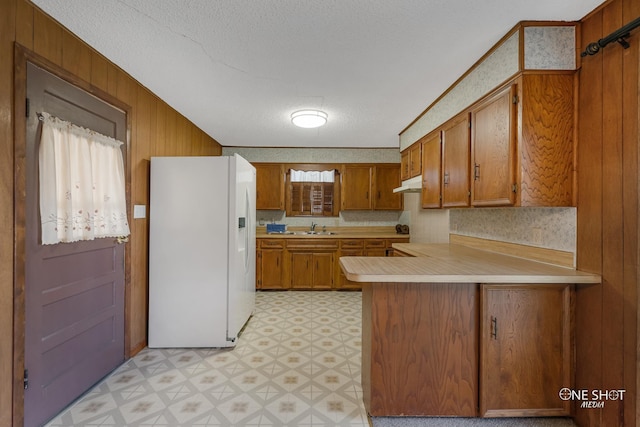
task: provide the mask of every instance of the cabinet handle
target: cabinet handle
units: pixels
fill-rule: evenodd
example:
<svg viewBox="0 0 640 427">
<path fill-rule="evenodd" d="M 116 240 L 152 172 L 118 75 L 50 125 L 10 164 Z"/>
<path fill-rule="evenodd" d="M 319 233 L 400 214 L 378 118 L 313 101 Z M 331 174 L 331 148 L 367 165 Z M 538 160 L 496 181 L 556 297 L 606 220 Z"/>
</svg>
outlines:
<svg viewBox="0 0 640 427">
<path fill-rule="evenodd" d="M 497 318 L 493 316 L 491 316 L 491 328 L 490 335 L 493 339 L 497 340 Z"/>
<path fill-rule="evenodd" d="M 449 173 L 447 172 L 445 172 L 444 177 L 444 185 L 448 185 L 449 183 Z"/>
<path fill-rule="evenodd" d="M 474 180 L 476 180 L 476 181 L 480 179 L 480 165 L 476 163 L 474 165 Z"/>
<path fill-rule="evenodd" d="M 369 197 L 369 193 L 367 190 L 366 194 L 366 198 L 368 201 Z"/>
<path fill-rule="evenodd" d="M 378 191 L 378 199 L 382 198 L 381 197 L 381 191 Z"/>
</svg>

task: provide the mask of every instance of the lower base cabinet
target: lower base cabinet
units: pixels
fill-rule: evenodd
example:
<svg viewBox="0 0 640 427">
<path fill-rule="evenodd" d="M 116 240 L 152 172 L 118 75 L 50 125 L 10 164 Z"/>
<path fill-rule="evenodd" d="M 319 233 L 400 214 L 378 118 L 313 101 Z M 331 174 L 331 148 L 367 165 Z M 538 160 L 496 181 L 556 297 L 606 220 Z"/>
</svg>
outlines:
<svg viewBox="0 0 640 427">
<path fill-rule="evenodd" d="M 292 252 L 290 255 L 291 277 L 291 289 L 331 289 L 333 286 L 333 280 L 334 254 L 325 252 L 318 253 Z"/>
<path fill-rule="evenodd" d="M 279 239 L 269 238 L 258 238 L 256 244 L 257 251 L 256 258 L 256 289 L 265 290 L 286 290 L 290 289 L 303 290 L 361 290 L 361 283 L 348 281 L 342 272 L 338 259 L 343 256 L 387 256 L 392 252 L 392 243 L 409 243 L 409 237 L 400 237 L 393 239 L 378 238 L 374 239 L 332 238 Z"/>
<path fill-rule="evenodd" d="M 571 305 L 572 285 L 483 285 L 481 295 L 480 404 L 480 415 L 486 417 L 507 417 L 568 416 L 571 411 L 570 401 L 559 399 L 559 393 L 562 388 L 571 387 Z"/>
<path fill-rule="evenodd" d="M 562 400 L 559 396 L 561 388 L 572 388 L 572 348 L 571 337 L 573 284 L 534 284 L 528 285 L 459 283 L 364 283 L 362 297 L 362 383 L 365 406 L 371 416 L 534 417 L 571 415 L 570 402 Z"/>
<path fill-rule="evenodd" d="M 256 289 L 285 289 L 284 266 L 285 242 L 281 239 L 259 239 L 256 245 L 257 249 L 256 260 Z"/>
</svg>

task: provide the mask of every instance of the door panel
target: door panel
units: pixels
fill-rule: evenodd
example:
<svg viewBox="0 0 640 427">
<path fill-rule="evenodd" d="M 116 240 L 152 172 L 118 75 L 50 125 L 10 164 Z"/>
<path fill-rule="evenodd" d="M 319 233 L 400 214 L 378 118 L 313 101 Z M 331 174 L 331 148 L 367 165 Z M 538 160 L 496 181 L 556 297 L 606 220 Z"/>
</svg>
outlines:
<svg viewBox="0 0 640 427">
<path fill-rule="evenodd" d="M 36 113 L 45 111 L 59 118 L 123 141 L 126 141 L 126 114 L 80 89 L 29 63 L 27 73 L 27 92 L 30 108 L 26 131 L 27 157 L 25 311 L 25 368 L 28 372 L 29 386 L 24 395 L 25 426 L 40 425 L 52 417 L 124 361 L 124 246 L 116 244 L 113 238 L 42 246 L 40 232 L 38 181 L 38 149 L 41 129 Z"/>
</svg>

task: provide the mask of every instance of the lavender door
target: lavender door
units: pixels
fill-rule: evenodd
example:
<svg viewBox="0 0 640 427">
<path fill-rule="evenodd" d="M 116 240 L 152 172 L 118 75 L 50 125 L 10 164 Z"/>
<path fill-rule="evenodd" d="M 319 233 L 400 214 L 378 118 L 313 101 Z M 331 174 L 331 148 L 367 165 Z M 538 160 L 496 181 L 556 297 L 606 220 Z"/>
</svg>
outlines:
<svg viewBox="0 0 640 427">
<path fill-rule="evenodd" d="M 38 149 L 41 127 L 36 113 L 44 111 L 75 124 L 124 141 L 126 137 L 126 114 L 76 87 L 33 65 L 28 63 L 27 78 L 27 93 L 29 109 L 26 132 L 27 148 L 27 159 L 25 319 L 25 365 L 28 381 L 24 396 L 25 426 L 39 425 L 51 418 L 124 361 L 124 245 L 117 244 L 113 239 L 98 239 L 91 241 L 42 246 L 40 241 L 38 178 Z"/>
</svg>

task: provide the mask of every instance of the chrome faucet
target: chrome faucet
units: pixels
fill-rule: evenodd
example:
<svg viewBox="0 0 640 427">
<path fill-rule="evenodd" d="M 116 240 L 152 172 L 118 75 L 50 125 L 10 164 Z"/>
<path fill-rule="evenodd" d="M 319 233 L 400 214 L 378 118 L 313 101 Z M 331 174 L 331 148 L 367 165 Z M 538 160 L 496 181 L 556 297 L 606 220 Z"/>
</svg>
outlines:
<svg viewBox="0 0 640 427">
<path fill-rule="evenodd" d="M 310 231 L 313 232 L 315 231 L 315 228 L 317 224 L 313 222 L 311 224 Z"/>
</svg>

